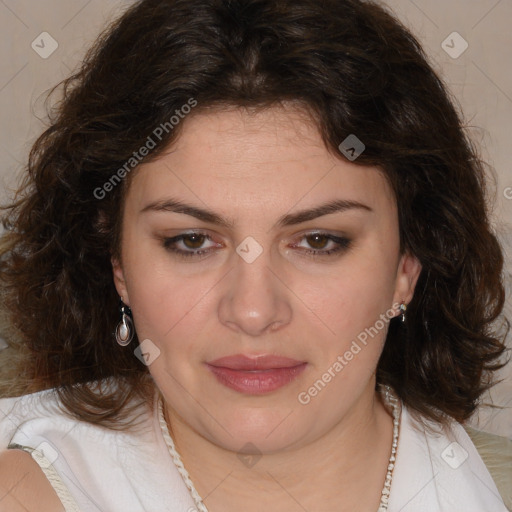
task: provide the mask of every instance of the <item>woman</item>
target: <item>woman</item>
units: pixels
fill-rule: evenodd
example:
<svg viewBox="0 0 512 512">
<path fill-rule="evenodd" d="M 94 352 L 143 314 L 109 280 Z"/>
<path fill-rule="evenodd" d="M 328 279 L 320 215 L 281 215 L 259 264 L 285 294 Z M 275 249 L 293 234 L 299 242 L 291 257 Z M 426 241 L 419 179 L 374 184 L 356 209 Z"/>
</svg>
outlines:
<svg viewBox="0 0 512 512">
<path fill-rule="evenodd" d="M 129 9 L 97 42 L 78 73 L 64 82 L 64 95 L 50 126 L 31 151 L 25 186 L 3 218 L 9 230 L 2 240 L 2 295 L 10 345 L 20 361 L 4 394 L 24 396 L 2 400 L 1 510 L 162 511 L 306 510 L 345 511 L 506 511 L 503 479 L 510 479 L 510 442 L 491 460 L 492 475 L 464 426 L 502 361 L 505 333 L 491 330 L 503 307 L 502 253 L 486 214 L 484 172 L 441 83 L 412 35 L 380 6 L 354 0 L 142 0 Z"/>
</svg>

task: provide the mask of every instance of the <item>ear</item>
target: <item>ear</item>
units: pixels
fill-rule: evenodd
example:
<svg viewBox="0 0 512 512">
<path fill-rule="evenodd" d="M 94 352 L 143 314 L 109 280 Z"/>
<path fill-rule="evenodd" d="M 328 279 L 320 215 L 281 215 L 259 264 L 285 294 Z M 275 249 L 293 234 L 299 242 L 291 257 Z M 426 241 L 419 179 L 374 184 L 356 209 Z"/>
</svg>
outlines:
<svg viewBox="0 0 512 512">
<path fill-rule="evenodd" d="M 412 300 L 416 284 L 422 269 L 422 266 L 417 257 L 409 253 L 404 253 L 401 257 L 398 267 L 395 286 L 394 304 L 404 302 L 407 304 Z"/>
<path fill-rule="evenodd" d="M 129 297 L 126 284 L 124 273 L 120 259 L 112 256 L 111 261 L 113 272 L 114 283 L 117 291 L 123 302 L 129 307 L 130 307 Z"/>
</svg>

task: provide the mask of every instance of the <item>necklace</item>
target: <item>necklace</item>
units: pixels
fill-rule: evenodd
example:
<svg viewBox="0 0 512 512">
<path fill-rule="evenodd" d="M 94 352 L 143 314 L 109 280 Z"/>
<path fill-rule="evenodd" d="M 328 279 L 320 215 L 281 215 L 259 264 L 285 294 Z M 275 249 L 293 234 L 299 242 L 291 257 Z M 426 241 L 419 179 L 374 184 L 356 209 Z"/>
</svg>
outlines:
<svg viewBox="0 0 512 512">
<path fill-rule="evenodd" d="M 395 465 L 399 434 L 399 430 L 401 411 L 401 402 L 393 394 L 390 386 L 381 386 L 381 393 L 383 393 L 385 402 L 392 408 L 393 418 L 393 437 L 391 453 L 389 460 L 384 486 L 381 493 L 381 500 L 377 512 L 387 512 L 393 471 Z M 177 451 L 173 440 L 170 434 L 164 413 L 162 396 L 159 393 L 158 404 L 159 421 L 162 433 L 172 459 L 193 499 L 198 512 L 209 512 L 196 489 Z"/>
</svg>

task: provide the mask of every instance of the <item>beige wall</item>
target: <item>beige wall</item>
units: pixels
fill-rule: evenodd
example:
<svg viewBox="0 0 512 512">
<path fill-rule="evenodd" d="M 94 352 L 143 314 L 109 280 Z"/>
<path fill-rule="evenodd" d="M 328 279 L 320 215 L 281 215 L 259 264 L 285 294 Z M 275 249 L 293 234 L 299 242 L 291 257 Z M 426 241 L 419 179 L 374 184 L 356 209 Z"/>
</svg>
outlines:
<svg viewBox="0 0 512 512">
<path fill-rule="evenodd" d="M 507 261 L 508 273 L 512 273 L 512 176 L 511 168 L 512 98 L 512 68 L 511 64 L 512 32 L 509 25 L 512 18 L 512 2 L 504 0 L 387 0 L 388 4 L 417 35 L 434 61 L 436 69 L 441 73 L 462 105 L 474 138 L 482 147 L 483 156 L 495 167 L 497 173 L 495 225 L 508 251 Z M 69 73 L 80 60 L 84 50 L 105 23 L 130 3 L 117 0 L 1 0 L 0 5 L 0 31 L 2 35 L 0 79 L 0 110 L 2 117 L 0 137 L 0 199 L 13 187 L 34 137 L 43 129 L 44 109 L 42 93 Z M 510 407 L 505 412 L 493 412 L 485 408 L 480 409 L 480 426 L 487 430 L 512 436 L 512 367 L 502 374 L 506 380 L 493 390 L 494 402 Z M 50 51 L 52 42 L 44 35 L 44 49 L 39 36 L 46 31 L 58 43 L 58 48 L 45 60 L 31 46 L 34 40 L 39 52 Z M 463 39 L 448 36 L 456 31 Z M 457 57 L 465 45 L 464 39 L 468 45 L 466 51 Z"/>
</svg>

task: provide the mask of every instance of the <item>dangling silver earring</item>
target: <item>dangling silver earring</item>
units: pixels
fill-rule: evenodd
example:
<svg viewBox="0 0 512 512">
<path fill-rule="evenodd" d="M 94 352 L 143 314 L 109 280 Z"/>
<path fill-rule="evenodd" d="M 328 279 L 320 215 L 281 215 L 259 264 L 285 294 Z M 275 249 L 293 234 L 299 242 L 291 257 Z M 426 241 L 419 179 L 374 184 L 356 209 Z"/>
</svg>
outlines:
<svg viewBox="0 0 512 512">
<path fill-rule="evenodd" d="M 405 322 L 406 320 L 406 314 L 407 306 L 403 300 L 402 303 L 400 305 L 401 318 L 402 322 Z"/>
<path fill-rule="evenodd" d="M 131 311 L 129 307 L 125 305 L 121 299 L 120 309 L 121 319 L 116 328 L 115 335 L 116 340 L 119 345 L 123 346 L 127 346 L 132 341 L 134 334 L 134 330 L 133 323 L 131 317 Z"/>
</svg>

